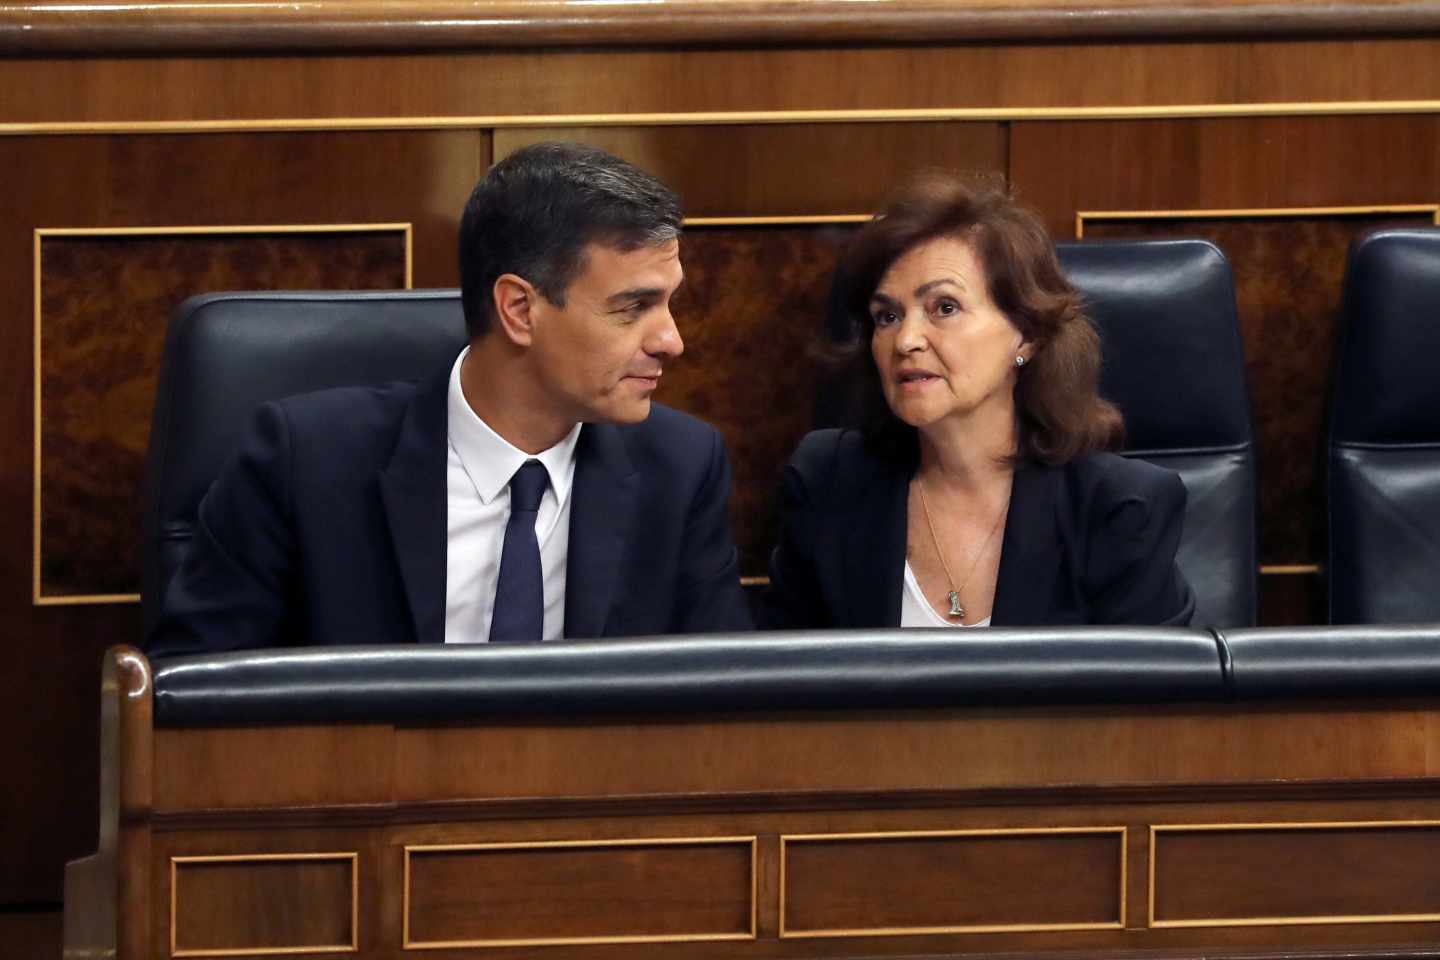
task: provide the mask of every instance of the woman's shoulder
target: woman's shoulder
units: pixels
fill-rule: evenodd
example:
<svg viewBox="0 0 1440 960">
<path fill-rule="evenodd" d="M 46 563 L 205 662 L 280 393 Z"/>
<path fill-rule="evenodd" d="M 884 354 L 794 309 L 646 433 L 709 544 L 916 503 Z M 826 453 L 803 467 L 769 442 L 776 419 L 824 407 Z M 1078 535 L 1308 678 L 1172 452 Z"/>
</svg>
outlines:
<svg viewBox="0 0 1440 960">
<path fill-rule="evenodd" d="M 810 432 L 803 437 L 791 457 L 790 466 L 808 478 L 818 478 L 833 474 L 840 465 L 856 462 L 868 456 L 863 437 L 858 431 L 852 429 L 830 428 Z"/>
<path fill-rule="evenodd" d="M 1142 504 L 1151 509 L 1182 510 L 1186 501 L 1186 490 L 1178 474 L 1171 470 L 1140 459 L 1130 458 L 1107 452 L 1096 452 L 1078 458 L 1062 467 L 1080 501 L 1089 505 L 1090 512 L 1105 514 L 1125 504 Z"/>
<path fill-rule="evenodd" d="M 810 494 L 828 501 L 844 500 L 856 495 L 873 494 L 875 484 L 904 468 L 876 452 L 859 430 L 831 428 L 810 432 L 801 440 L 790 459 L 788 469 Z"/>
</svg>

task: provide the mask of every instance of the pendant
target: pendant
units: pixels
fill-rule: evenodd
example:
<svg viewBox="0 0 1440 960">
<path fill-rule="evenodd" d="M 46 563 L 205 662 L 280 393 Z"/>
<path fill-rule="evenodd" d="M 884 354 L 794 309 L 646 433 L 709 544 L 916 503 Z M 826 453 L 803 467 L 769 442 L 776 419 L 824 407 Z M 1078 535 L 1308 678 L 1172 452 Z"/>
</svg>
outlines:
<svg viewBox="0 0 1440 960">
<path fill-rule="evenodd" d="M 958 591 L 951 590 L 948 595 L 950 606 L 947 616 L 964 619 L 966 613 L 960 602 L 960 597 Z"/>
</svg>

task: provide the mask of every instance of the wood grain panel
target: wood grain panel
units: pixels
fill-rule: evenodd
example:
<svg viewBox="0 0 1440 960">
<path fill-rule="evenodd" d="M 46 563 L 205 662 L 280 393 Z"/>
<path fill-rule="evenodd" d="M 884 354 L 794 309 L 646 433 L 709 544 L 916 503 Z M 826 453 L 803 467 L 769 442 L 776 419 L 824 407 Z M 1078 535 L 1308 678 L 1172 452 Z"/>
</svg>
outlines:
<svg viewBox="0 0 1440 960">
<path fill-rule="evenodd" d="M 482 845 L 467 847 L 412 848 L 407 850 L 406 947 L 527 945 L 625 941 L 747 939 L 754 937 L 753 840 L 747 837 L 709 840 Z"/>
<path fill-rule="evenodd" d="M 290 785 L 286 804 L 340 804 L 384 801 L 392 788 L 392 742 L 387 726 L 352 725 L 343 727 L 299 726 L 287 728 L 285 752 L 264 749 L 273 735 L 273 728 L 238 728 L 226 730 L 166 729 L 157 732 L 155 743 L 155 811 L 181 809 L 232 809 L 261 804 L 277 781 Z"/>
<path fill-rule="evenodd" d="M 1152 925 L 1221 925 L 1440 920 L 1440 825 L 1335 824 L 1302 828 L 1211 829 L 1157 828 L 1154 833 Z"/>
<path fill-rule="evenodd" d="M 237 954 L 330 952 L 353 949 L 358 942 L 357 917 L 357 860 L 354 854 L 301 854 L 214 858 L 186 857 L 172 859 L 172 900 L 171 955 L 192 957 Z"/>
<path fill-rule="evenodd" d="M 1381 779 L 1440 776 L 1440 758 L 1429 747 L 1440 731 L 1420 712 L 1405 708 L 1375 709 L 1374 703 L 1343 709 L 1344 723 L 1326 723 L 1325 750 L 1315 750 L 1315 730 L 1325 711 L 1311 706 L 1240 715 L 1225 705 L 1155 707 L 1134 716 L 1106 716 L 1104 709 L 965 710 L 939 717 L 899 712 L 880 723 L 850 722 L 840 714 L 789 719 L 748 717 L 724 724 L 645 723 L 507 724 L 476 730 L 399 730 L 394 748 L 394 798 L 403 802 L 442 799 L 522 799 L 584 796 L 631 797 L 662 793 L 714 794 L 777 791 L 934 790 L 1036 787 L 1057 784 L 1180 784 L 1204 781 Z M 264 786 L 246 787 L 238 775 L 231 778 L 236 807 Z M 205 731 L 212 750 L 229 752 L 230 735 L 226 731 Z M 169 730 L 157 742 L 157 770 L 162 770 Z"/>
<path fill-rule="evenodd" d="M 552 139 L 576 140 L 608 150 L 652 172 L 677 190 L 689 217 L 861 214 L 875 212 L 900 180 L 924 166 L 997 173 L 1004 170 L 1004 131 L 999 123 L 916 123 L 896 124 L 802 124 L 695 126 L 515 128 L 495 131 L 494 152 L 498 159 L 529 143 Z"/>
<path fill-rule="evenodd" d="M 1144 219 L 1086 218 L 1084 236 L 1097 239 L 1149 239 L 1169 237 L 1200 237 L 1214 242 L 1231 262 L 1245 354 L 1258 464 L 1258 515 L 1259 557 L 1261 564 L 1300 565 L 1323 563 L 1325 544 L 1324 459 L 1325 412 L 1330 392 L 1346 255 L 1353 239 L 1386 226 L 1429 226 L 1435 223 L 1435 213 L 1361 213 L 1338 215 L 1301 213 L 1287 216 L 1208 217 L 1199 213 Z"/>
<path fill-rule="evenodd" d="M 143 509 L 144 462 L 167 321 L 176 306 L 189 296 L 221 290 L 348 289 L 403 289 L 408 283 L 409 229 L 381 227 L 368 231 L 159 235 L 42 236 L 40 240 L 38 336 L 40 443 L 36 597 L 49 601 L 139 593 L 141 563 L 136 521 Z"/>
<path fill-rule="evenodd" d="M 655 399 L 697 416 L 716 426 L 724 435 L 734 471 L 731 516 L 743 576 L 761 576 L 767 572 L 769 553 L 776 539 L 775 497 L 781 468 L 811 424 L 820 367 L 813 354 L 823 335 L 824 312 L 831 271 L 853 226 L 821 225 L 813 226 L 756 226 L 691 228 L 681 241 L 687 281 L 673 307 L 686 347 L 685 355 L 668 370 Z"/>
<path fill-rule="evenodd" d="M 735 50 L 678 49 L 496 52 L 382 56 L 27 59 L 0 58 L 0 123 L 378 117 L 403 118 L 667 114 L 723 111 L 1023 109 L 1440 100 L 1440 39 L 1408 36 L 1357 43 L 1347 40 L 1207 43 L 910 45 L 870 48 Z"/>
<path fill-rule="evenodd" d="M 0 197 L 0 340 L 0 611 L 12 655 L 4 680 L 11 694 L 0 700 L 0 722 L 9 733 L 0 754 L 11 788 L 0 792 L 0 822 L 27 827 L 7 832 L 0 878 L 0 903 L 59 901 L 62 863 L 94 850 L 98 769 L 96 702 L 102 652 L 113 643 L 139 640 L 139 609 L 134 606 L 36 607 L 32 603 L 33 409 L 33 229 L 52 226 L 99 227 L 242 223 L 413 222 L 416 285 L 444 286 L 456 283 L 454 240 L 462 203 L 488 159 L 489 141 L 479 132 L 401 132 L 389 133 L 231 135 L 164 137 L 0 138 L 0 166 L 6 186 Z"/>
<path fill-rule="evenodd" d="M 1124 828 L 1100 832 L 1075 831 L 960 834 L 784 838 L 783 936 L 888 935 L 1014 929 L 1124 927 Z"/>
<path fill-rule="evenodd" d="M 1363 206 L 1430 203 L 1440 200 L 1440 116 L 1415 116 L 1244 118 L 1172 120 L 1016 123 L 1010 131 L 1010 177 L 1025 202 L 1039 210 L 1056 240 L 1074 237 L 1076 212 Z M 1329 74 L 1331 65 L 1318 60 L 1309 70 Z"/>
</svg>

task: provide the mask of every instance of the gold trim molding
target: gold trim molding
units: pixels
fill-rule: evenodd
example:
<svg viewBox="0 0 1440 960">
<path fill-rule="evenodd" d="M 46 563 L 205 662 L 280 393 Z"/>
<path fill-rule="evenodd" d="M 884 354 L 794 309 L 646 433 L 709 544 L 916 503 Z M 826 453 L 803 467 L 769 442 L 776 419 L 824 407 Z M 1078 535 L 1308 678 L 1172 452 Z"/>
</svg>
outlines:
<svg viewBox="0 0 1440 960">
<path fill-rule="evenodd" d="M 194 957 L 230 957 L 290 955 L 347 952 L 359 952 L 359 883 L 358 852 L 335 852 L 329 853 L 244 854 L 239 855 L 175 856 L 170 857 L 170 908 L 169 937 L 170 955 L 177 958 Z M 294 861 L 322 861 L 349 862 L 351 878 L 351 910 L 350 919 L 351 939 L 350 944 L 291 947 L 179 949 L 177 944 L 178 926 L 177 902 L 178 896 L 178 864 L 195 864 Z"/>
<path fill-rule="evenodd" d="M 404 849 L 402 892 L 402 950 L 438 950 L 447 949 L 638 943 L 689 943 L 755 940 L 758 928 L 758 836 L 640 838 L 480 843 L 472 844 L 407 845 Z M 740 846 L 748 846 L 750 863 L 749 904 L 749 932 L 645 935 L 604 935 L 598 936 L 461 940 L 453 941 L 416 941 L 411 938 L 411 863 L 413 854 L 482 851 L 580 849 L 665 846 Z"/>
<path fill-rule="evenodd" d="M 0 123 L 0 136 L 131 134 L 175 134 L 424 130 L 638 126 L 685 126 L 853 123 L 1082 121 L 1087 120 L 1195 119 L 1255 117 L 1440 114 L 1440 100 L 1407 100 L 1222 103 L 1156 105 L 924 108 L 562 114 L 423 116 L 116 121 L 49 121 Z"/>
<path fill-rule="evenodd" d="M 1208 209 L 1077 211 L 1075 217 L 1076 239 L 1082 239 L 1085 221 L 1204 219 L 1251 219 L 1298 217 L 1334 217 L 1418 213 L 1429 213 L 1435 225 L 1440 225 L 1440 204 L 1402 204 L 1396 205 L 1338 206 L 1271 208 L 1224 208 Z"/>
<path fill-rule="evenodd" d="M 780 841 L 778 935 L 780 939 L 800 939 L 947 934 L 1013 933 L 1100 930 L 1123 930 L 1126 924 L 1128 852 L 1128 829 L 1123 826 L 1099 826 L 1091 827 L 996 828 L 984 829 L 874 832 L 820 834 L 781 834 Z M 791 843 L 933 838 L 1000 837 L 1048 835 L 1092 836 L 1112 834 L 1119 837 L 1119 865 L 1118 918 L 1115 922 L 1033 924 L 987 924 L 881 928 L 788 930 L 786 922 L 788 848 Z"/>
<path fill-rule="evenodd" d="M 1148 901 L 1146 923 L 1149 928 L 1197 928 L 1312 925 L 1339 925 L 1369 923 L 1404 923 L 1440 921 L 1440 912 L 1424 914 L 1321 915 L 1232 918 L 1206 918 L 1179 920 L 1155 920 L 1157 847 L 1160 835 L 1166 833 L 1268 832 L 1285 831 L 1346 831 L 1376 829 L 1411 829 L 1440 827 L 1440 821 L 1426 820 L 1401 820 L 1397 821 L 1343 821 L 1207 824 L 1167 824 L 1151 826 L 1148 859 Z"/>
<path fill-rule="evenodd" d="M 42 256 L 44 239 L 67 237 L 126 237 L 376 233 L 394 232 L 403 236 L 405 253 L 404 272 L 404 290 L 413 289 L 413 227 L 411 223 L 390 223 L 289 224 L 75 228 L 36 228 L 33 234 L 33 478 L 32 513 L 32 603 L 36 606 L 69 606 L 138 603 L 140 594 L 107 594 L 45 595 L 42 591 L 42 495 L 41 484 L 43 425 L 41 364 L 42 360 Z"/>
</svg>

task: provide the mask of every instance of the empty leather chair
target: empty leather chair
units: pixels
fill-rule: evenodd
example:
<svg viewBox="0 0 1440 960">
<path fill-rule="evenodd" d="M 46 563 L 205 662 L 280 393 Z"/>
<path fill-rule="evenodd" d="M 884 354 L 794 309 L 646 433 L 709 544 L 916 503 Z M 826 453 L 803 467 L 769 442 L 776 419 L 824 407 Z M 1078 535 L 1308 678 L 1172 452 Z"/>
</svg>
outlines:
<svg viewBox="0 0 1440 960">
<path fill-rule="evenodd" d="M 458 353 L 467 340 L 458 290 L 443 291 L 226 293 L 196 297 L 180 305 L 170 321 L 160 374 L 147 463 L 147 503 L 143 532 L 143 624 L 147 637 L 157 617 L 164 590 L 191 537 L 198 504 L 232 450 L 256 406 L 266 401 L 324 388 L 418 378 L 433 373 Z"/>
<path fill-rule="evenodd" d="M 1141 458 L 1179 473 L 1187 489 L 1188 503 L 1178 562 L 1198 598 L 1194 625 L 1224 627 L 1252 625 L 1256 620 L 1255 459 L 1243 353 L 1230 266 L 1218 247 L 1201 239 L 1137 242 L 1081 242 L 1056 245 L 1063 268 L 1087 302 L 1087 312 L 1101 334 L 1104 363 L 1100 393 L 1121 407 L 1126 423 L 1126 455 Z"/>
<path fill-rule="evenodd" d="M 1379 231 L 1352 244 L 1344 282 L 1343 328 L 1339 341 L 1329 432 L 1328 521 L 1329 620 L 1335 624 L 1440 621 L 1440 373 L 1440 229 Z"/>
</svg>

